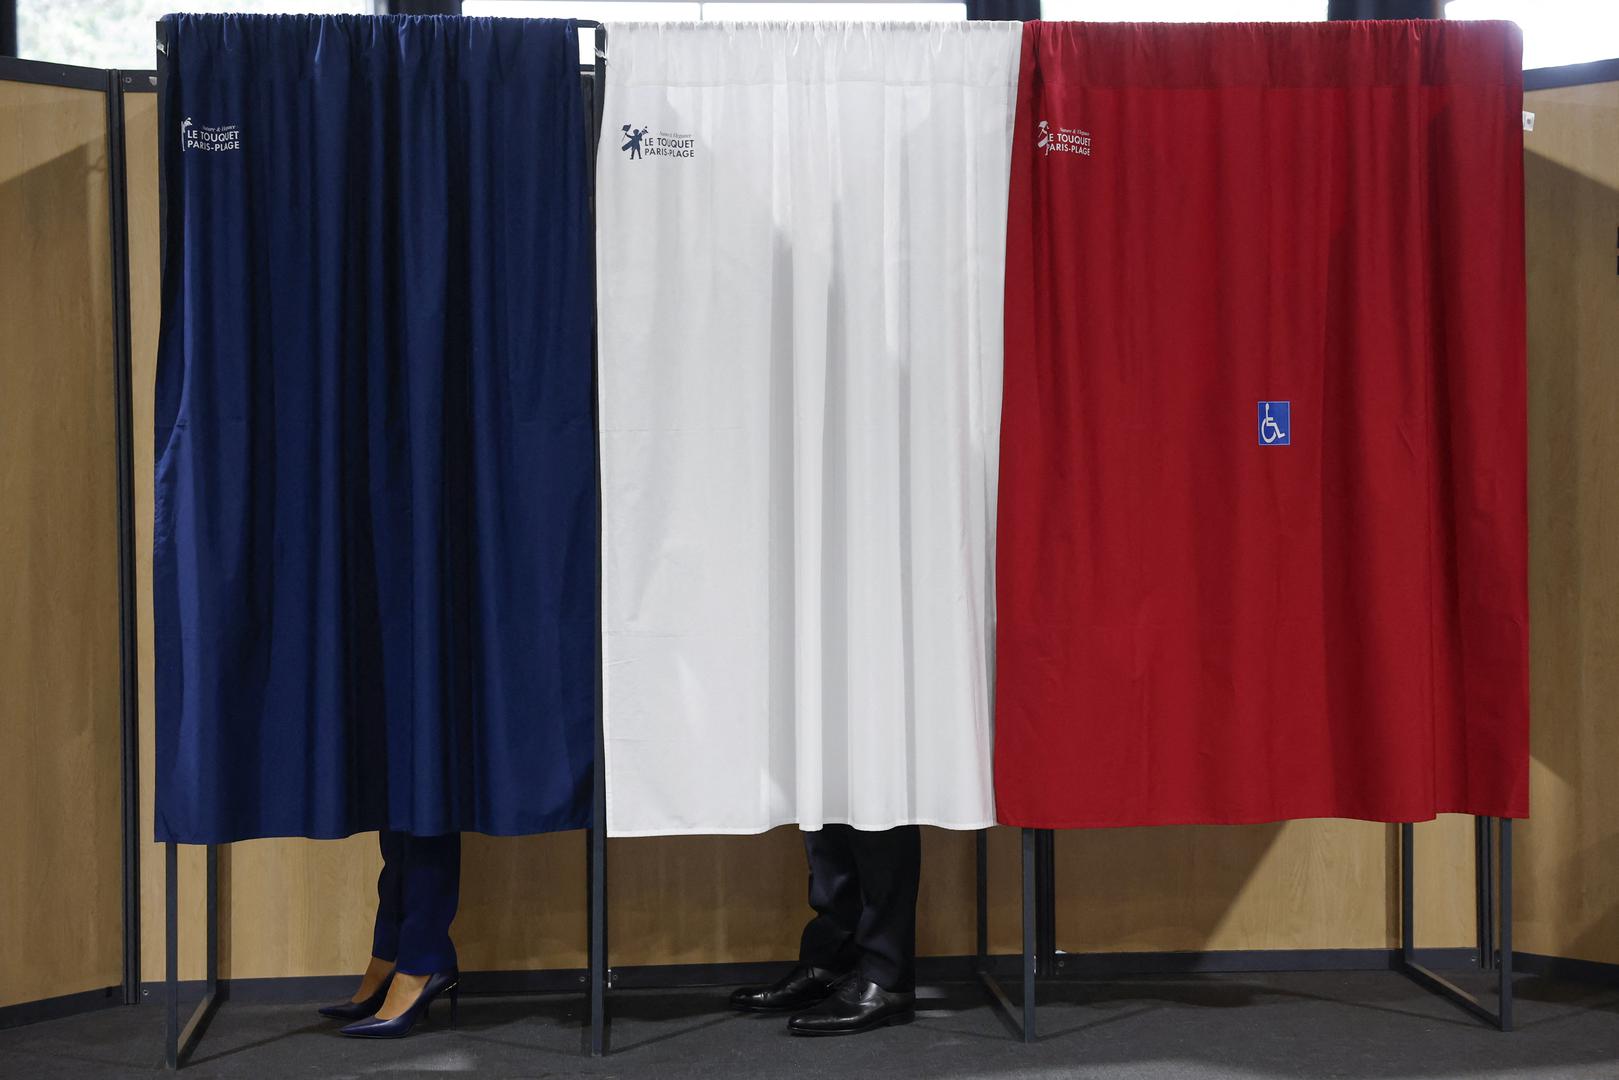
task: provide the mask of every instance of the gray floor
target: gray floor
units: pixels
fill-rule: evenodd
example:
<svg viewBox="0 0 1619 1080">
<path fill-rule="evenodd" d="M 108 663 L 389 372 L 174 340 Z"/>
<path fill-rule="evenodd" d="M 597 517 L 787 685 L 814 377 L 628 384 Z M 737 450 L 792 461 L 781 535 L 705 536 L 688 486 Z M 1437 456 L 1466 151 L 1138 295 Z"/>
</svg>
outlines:
<svg viewBox="0 0 1619 1080">
<path fill-rule="evenodd" d="M 578 997 L 468 998 L 461 1002 L 461 1027 L 448 1031 L 444 1006 L 435 1006 L 434 1025 L 401 1042 L 369 1043 L 341 1039 L 306 1006 L 226 1004 L 206 1035 L 186 1076 L 251 1078 L 408 1076 L 736 1078 L 826 1076 L 1187 1078 L 1619 1077 L 1619 990 L 1522 977 L 1517 983 L 1519 1029 L 1510 1035 L 1489 1030 L 1395 974 L 1379 972 L 1152 978 L 1043 987 L 1040 1043 L 1022 1046 L 970 983 L 927 988 L 918 1023 L 852 1038 L 809 1040 L 786 1037 L 782 1020 L 730 1014 L 721 991 L 638 991 L 613 994 L 612 1054 L 599 1062 L 580 1056 L 582 1003 Z M 163 1013 L 156 1007 L 122 1008 L 0 1032 L 0 1077 L 148 1076 L 160 1073 Z"/>
</svg>

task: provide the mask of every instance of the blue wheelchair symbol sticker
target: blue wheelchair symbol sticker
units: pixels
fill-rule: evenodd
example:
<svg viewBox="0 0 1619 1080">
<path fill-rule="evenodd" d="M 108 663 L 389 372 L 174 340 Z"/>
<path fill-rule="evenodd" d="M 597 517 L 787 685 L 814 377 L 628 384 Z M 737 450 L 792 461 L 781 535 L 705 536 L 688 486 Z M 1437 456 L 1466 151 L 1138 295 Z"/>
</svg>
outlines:
<svg viewBox="0 0 1619 1080">
<path fill-rule="evenodd" d="M 1274 446 L 1289 445 L 1291 432 L 1290 415 L 1290 401 L 1259 401 L 1258 406 L 1258 440 L 1260 446 Z"/>
</svg>

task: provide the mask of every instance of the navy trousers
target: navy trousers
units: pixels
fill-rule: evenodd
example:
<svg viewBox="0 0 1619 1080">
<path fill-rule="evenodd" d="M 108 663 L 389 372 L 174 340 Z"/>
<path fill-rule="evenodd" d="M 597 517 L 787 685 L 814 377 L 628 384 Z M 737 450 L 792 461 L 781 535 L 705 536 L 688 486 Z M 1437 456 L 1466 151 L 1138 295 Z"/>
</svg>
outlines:
<svg viewBox="0 0 1619 1080">
<path fill-rule="evenodd" d="M 374 957 L 394 962 L 397 972 L 425 976 L 459 968 L 449 931 L 458 907 L 459 895 L 461 834 L 455 833 L 436 836 L 416 836 L 403 832 L 385 831 L 378 833 L 384 864 L 378 880 L 378 902 L 372 950 Z"/>
<path fill-rule="evenodd" d="M 809 903 L 817 914 L 804 929 L 799 962 L 838 972 L 857 971 L 865 978 L 892 992 L 911 992 L 915 987 L 916 913 L 921 861 L 919 826 L 911 825 L 880 831 L 862 831 L 842 824 L 828 824 L 818 831 L 803 834 L 810 868 Z"/>
</svg>

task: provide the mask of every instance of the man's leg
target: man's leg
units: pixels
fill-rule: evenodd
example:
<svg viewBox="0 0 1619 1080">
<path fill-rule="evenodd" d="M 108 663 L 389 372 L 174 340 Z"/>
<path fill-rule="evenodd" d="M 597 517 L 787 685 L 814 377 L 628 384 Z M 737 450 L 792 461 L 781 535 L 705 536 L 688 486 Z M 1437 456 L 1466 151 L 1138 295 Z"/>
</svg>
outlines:
<svg viewBox="0 0 1619 1080">
<path fill-rule="evenodd" d="M 837 992 L 812 1009 L 791 1018 L 788 1031 L 798 1035 L 836 1035 L 855 1034 L 891 1024 L 909 1022 L 914 1016 L 916 906 L 920 873 L 920 831 L 915 825 L 873 832 L 853 831 L 847 841 L 855 864 L 862 905 L 852 938 L 858 951 L 856 972 L 838 984 Z"/>
<path fill-rule="evenodd" d="M 912 825 L 881 831 L 855 832 L 851 842 L 863 904 L 853 940 L 859 949 L 858 971 L 866 978 L 889 992 L 912 993 L 915 987 L 916 910 L 919 888 L 921 858 L 920 827 Z"/>
<path fill-rule="evenodd" d="M 809 904 L 816 914 L 806 926 L 801 937 L 800 963 L 840 974 L 854 969 L 859 959 L 856 937 L 862 913 L 862 896 L 853 841 L 857 831 L 845 825 L 829 824 L 819 830 L 803 834 L 809 868 Z"/>
<path fill-rule="evenodd" d="M 809 869 L 809 904 L 816 913 L 802 932 L 799 963 L 775 984 L 740 988 L 730 998 L 733 1008 L 763 1012 L 789 1012 L 815 1005 L 827 997 L 837 979 L 854 968 L 860 954 L 853 940 L 860 918 L 860 897 L 853 854 L 848 844 L 853 830 L 841 825 L 827 825 L 821 830 L 803 833 Z"/>
</svg>

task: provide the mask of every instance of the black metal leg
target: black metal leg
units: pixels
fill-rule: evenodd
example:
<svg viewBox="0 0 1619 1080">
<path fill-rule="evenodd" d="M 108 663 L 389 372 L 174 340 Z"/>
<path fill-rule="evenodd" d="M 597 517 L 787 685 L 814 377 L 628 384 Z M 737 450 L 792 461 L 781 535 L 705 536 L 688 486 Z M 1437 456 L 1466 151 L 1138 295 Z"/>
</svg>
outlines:
<svg viewBox="0 0 1619 1080">
<path fill-rule="evenodd" d="M 1498 860 L 1499 880 L 1497 906 L 1499 913 L 1499 930 L 1498 981 L 1499 1003 L 1498 1026 L 1504 1032 L 1512 1031 L 1514 995 L 1512 979 L 1513 974 L 1512 893 L 1512 819 L 1504 818 L 1499 821 L 1499 856 Z"/>
<path fill-rule="evenodd" d="M 597 1057 L 605 1055 L 607 1035 L 606 992 L 608 986 L 605 851 L 605 830 L 599 826 L 590 829 L 588 858 L 589 872 L 590 983 L 589 1002 L 590 1030 L 590 1056 Z"/>
<path fill-rule="evenodd" d="M 177 894 L 178 890 L 177 844 L 165 843 L 165 951 L 166 1067 L 172 1070 L 179 1068 L 179 1039 Z"/>
<path fill-rule="evenodd" d="M 216 845 L 206 846 L 206 939 L 204 995 L 182 1029 L 179 1017 L 178 931 L 178 844 L 165 843 L 166 916 L 165 970 L 166 1044 L 165 1063 L 172 1070 L 182 1068 L 200 1040 L 222 999 L 218 970 L 218 852 Z"/>
<path fill-rule="evenodd" d="M 1035 865 L 1036 971 L 1040 976 L 1052 976 L 1058 973 L 1055 923 L 1056 897 L 1054 831 L 1049 829 L 1037 830 L 1035 841 Z"/>
<path fill-rule="evenodd" d="M 107 107 L 108 186 L 110 205 L 114 330 L 113 380 L 115 389 L 118 507 L 122 836 L 123 998 L 125 1005 L 137 1004 L 141 977 L 139 857 L 138 702 L 137 602 L 135 565 L 131 366 L 130 281 L 124 86 L 130 78 L 115 70 L 108 72 Z"/>
<path fill-rule="evenodd" d="M 1024 993 L 1022 1034 L 1025 1044 L 1036 1041 L 1036 968 L 1037 964 L 1036 857 L 1036 829 L 1022 829 L 1022 907 L 1023 989 Z"/>
<path fill-rule="evenodd" d="M 1399 966 L 1408 977 L 1488 1024 L 1508 1032 L 1512 1027 L 1511 938 L 1511 820 L 1501 818 L 1499 858 L 1488 857 L 1480 850 L 1478 862 L 1485 867 L 1493 866 L 1498 872 L 1498 901 L 1492 905 L 1484 901 L 1483 894 L 1489 892 L 1491 883 L 1487 874 L 1483 876 L 1478 898 L 1481 915 L 1495 910 L 1499 927 L 1480 928 L 1479 941 L 1484 944 L 1488 933 L 1501 943 L 1497 962 L 1499 1002 L 1497 1010 L 1492 1011 L 1475 996 L 1421 964 L 1416 960 L 1414 917 L 1414 826 L 1408 823 L 1401 825 L 1401 869 L 1402 936 Z M 1487 825 L 1483 836 L 1488 837 L 1491 831 Z"/>
<path fill-rule="evenodd" d="M 218 870 L 219 854 L 217 845 L 207 845 L 206 850 L 205 886 L 206 890 L 206 942 L 205 965 L 206 996 L 212 1000 L 219 992 L 218 964 L 219 946 L 219 874 Z"/>
<path fill-rule="evenodd" d="M 1036 923 L 1035 896 L 1036 829 L 1021 829 L 1021 844 L 1022 970 L 1024 999 L 1019 1023 L 1017 1010 L 992 970 L 988 939 L 987 888 L 988 861 L 987 856 L 987 830 L 980 831 L 977 838 L 977 879 L 976 883 L 978 932 L 976 973 L 978 980 L 1005 1021 L 1026 1043 L 1035 1041 L 1035 1007 Z"/>
<path fill-rule="evenodd" d="M 1400 880 L 1401 896 L 1401 959 L 1407 967 L 1415 963 L 1414 886 L 1414 823 L 1403 823 L 1399 826 L 1401 839 L 1400 846 L 1401 868 Z"/>
<path fill-rule="evenodd" d="M 987 829 L 981 829 L 976 833 L 975 842 L 976 958 L 975 971 L 981 974 L 987 970 L 989 950 L 988 934 L 987 889 L 988 866 L 987 861 Z"/>
<path fill-rule="evenodd" d="M 589 935 L 590 939 L 589 1056 L 600 1057 L 607 1053 L 608 1024 L 606 993 L 609 985 L 606 853 L 607 814 L 605 792 L 605 736 L 602 674 L 604 657 L 598 652 L 595 695 L 595 745 L 593 823 L 588 838 Z M 595 43 L 591 82 L 588 160 L 594 193 L 595 167 L 604 110 L 607 31 L 601 24 L 576 21 L 576 30 L 590 29 Z M 597 615 L 598 621 L 596 640 L 600 649 L 602 622 L 599 604 L 601 593 L 600 565 L 598 561 Z M 593 322 L 592 354 L 593 370 L 599 361 L 599 339 Z M 596 207 L 593 194 L 590 214 L 594 231 Z M 596 461 L 598 488 L 601 482 L 599 449 Z M 601 520 L 598 504 L 597 533 L 600 548 Z"/>
<path fill-rule="evenodd" d="M 1495 968 L 1496 956 L 1494 894 L 1494 843 L 1491 817 L 1476 817 L 1475 822 L 1475 869 L 1477 948 L 1480 969 L 1486 971 Z"/>
</svg>

